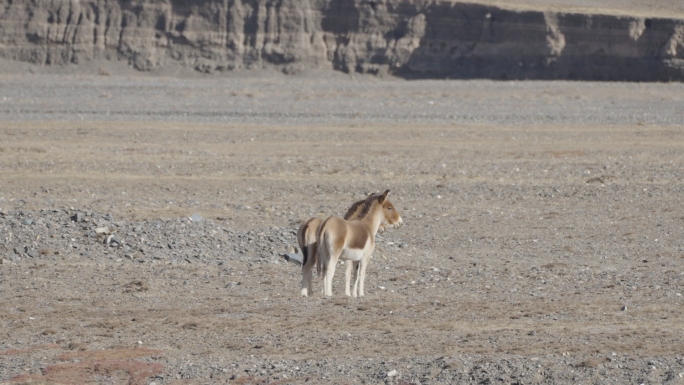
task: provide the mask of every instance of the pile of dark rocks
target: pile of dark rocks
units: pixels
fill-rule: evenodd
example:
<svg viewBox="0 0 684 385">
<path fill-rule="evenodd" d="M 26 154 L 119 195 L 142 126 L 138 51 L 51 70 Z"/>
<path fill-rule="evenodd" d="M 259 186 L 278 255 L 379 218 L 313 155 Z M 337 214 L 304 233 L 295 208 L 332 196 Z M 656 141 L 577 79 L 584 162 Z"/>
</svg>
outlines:
<svg viewBox="0 0 684 385">
<path fill-rule="evenodd" d="M 6 263 L 53 258 L 67 255 L 93 259 L 126 260 L 139 263 L 167 263 L 174 264 L 191 263 L 223 264 L 230 260 L 282 263 L 285 250 L 293 251 L 296 240 L 296 228 L 281 228 L 275 227 L 246 231 L 235 230 L 195 214 L 188 217 L 136 222 L 117 220 L 110 214 L 84 210 L 62 209 L 45 209 L 33 211 L 24 210 L 12 211 L 0 211 L 0 262 Z"/>
</svg>

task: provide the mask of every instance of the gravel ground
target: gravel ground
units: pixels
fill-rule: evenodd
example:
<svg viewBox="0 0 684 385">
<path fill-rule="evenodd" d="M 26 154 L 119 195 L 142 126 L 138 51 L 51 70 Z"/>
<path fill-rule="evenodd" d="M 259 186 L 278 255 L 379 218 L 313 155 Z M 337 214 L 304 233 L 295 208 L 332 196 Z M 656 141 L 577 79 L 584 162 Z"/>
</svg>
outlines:
<svg viewBox="0 0 684 385">
<path fill-rule="evenodd" d="M 315 125 L 377 122 L 382 123 L 434 124 L 466 123 L 508 125 L 577 124 L 587 125 L 596 124 L 626 125 L 637 124 L 684 125 L 684 85 L 679 83 L 667 84 L 559 82 L 498 82 L 486 80 L 460 81 L 379 79 L 372 77 L 350 77 L 337 73 L 310 77 L 300 76 L 286 78 L 276 73 L 263 72 L 261 77 L 250 74 L 218 78 L 201 77 L 195 74 L 192 79 L 131 75 L 126 77 L 116 76 L 36 75 L 30 76 L 0 75 L 0 119 L 17 121 L 32 120 L 75 120 L 122 121 L 135 120 L 282 125 Z"/>
<path fill-rule="evenodd" d="M 561 383 L 640 384 L 684 384 L 684 298 L 684 217 L 682 213 L 684 140 L 681 84 L 568 83 L 564 82 L 415 81 L 337 76 L 220 78 L 143 76 L 3 75 L 0 89 L 0 383 L 258 384 L 310 383 L 473 384 L 557 384 Z M 299 298 L 300 267 L 283 259 L 301 221 L 313 215 L 339 215 L 369 192 L 387 189 L 406 225 L 381 234 L 368 270 L 366 298 L 345 298 L 339 268 L 331 297 Z"/>
</svg>

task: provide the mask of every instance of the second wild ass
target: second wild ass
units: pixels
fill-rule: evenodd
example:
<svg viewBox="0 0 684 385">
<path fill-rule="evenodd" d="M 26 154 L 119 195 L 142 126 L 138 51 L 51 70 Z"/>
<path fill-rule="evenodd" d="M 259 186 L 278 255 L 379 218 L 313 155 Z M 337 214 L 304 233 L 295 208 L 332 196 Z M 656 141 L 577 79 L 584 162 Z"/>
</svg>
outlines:
<svg viewBox="0 0 684 385">
<path fill-rule="evenodd" d="M 389 190 L 387 190 L 376 198 L 371 199 L 368 205 L 364 207 L 365 214 L 362 219 L 349 221 L 338 217 L 329 217 L 320 225 L 317 235 L 317 263 L 319 267 L 319 274 L 323 273 L 324 295 L 332 297 L 332 280 L 338 260 L 352 261 L 360 264 L 352 294 L 353 298 L 357 296 L 357 286 L 359 296 L 364 296 L 364 284 L 367 265 L 375 247 L 375 235 L 383 222 L 392 227 L 399 227 L 403 224 L 403 220 L 387 197 Z M 347 268 L 347 274 L 351 275 L 351 271 Z"/>
<path fill-rule="evenodd" d="M 317 265 L 316 252 L 317 245 L 316 240 L 316 235 L 319 227 L 325 218 L 312 217 L 300 226 L 297 233 L 297 241 L 303 256 L 302 269 L 302 277 L 301 296 L 306 297 L 313 292 L 312 286 L 313 266 Z M 349 208 L 344 217 L 345 220 L 353 220 L 362 219 L 367 213 L 366 207 L 376 198 L 381 195 L 372 193 L 367 198 L 357 201 Z M 346 268 L 347 272 L 345 276 L 347 279 L 345 292 L 347 296 L 350 296 L 350 278 L 352 270 L 358 271 L 358 262 L 349 261 Z M 384 232 L 387 224 L 383 222 L 379 227 L 378 232 Z"/>
</svg>

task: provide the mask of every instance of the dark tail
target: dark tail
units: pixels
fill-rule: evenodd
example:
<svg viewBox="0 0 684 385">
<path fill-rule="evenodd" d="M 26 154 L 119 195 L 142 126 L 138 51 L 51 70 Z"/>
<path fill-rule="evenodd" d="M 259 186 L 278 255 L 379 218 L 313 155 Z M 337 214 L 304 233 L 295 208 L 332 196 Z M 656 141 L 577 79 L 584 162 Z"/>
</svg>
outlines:
<svg viewBox="0 0 684 385">
<path fill-rule="evenodd" d="M 320 277 L 321 275 L 322 270 L 321 261 L 320 255 L 321 255 L 320 249 L 321 247 L 325 247 L 325 240 L 318 237 L 323 235 L 324 233 L 322 232 L 318 232 L 319 236 L 317 236 L 316 255 L 316 261 L 315 259 L 316 267 L 316 271 L 318 276 Z"/>
<path fill-rule="evenodd" d="M 320 255 L 320 251 L 321 247 L 326 247 L 324 238 L 323 240 L 323 235 L 325 230 L 325 226 L 331 217 L 327 217 L 321 224 L 317 230 L 316 241 L 317 239 L 316 252 L 316 256 L 315 260 L 317 272 L 317 274 L 320 278 L 322 271 Z"/>
<path fill-rule="evenodd" d="M 305 266 L 309 257 L 308 254 L 308 249 L 306 241 L 306 236 L 310 223 L 314 218 L 311 218 L 305 222 L 300 228 L 297 234 L 297 239 L 300 249 L 302 252 L 303 258 L 302 267 Z"/>
<path fill-rule="evenodd" d="M 304 245 L 303 248 L 301 245 L 300 247 L 303 257 L 302 267 L 306 265 L 308 258 L 308 245 Z M 300 245 L 302 244 L 301 242 Z"/>
</svg>

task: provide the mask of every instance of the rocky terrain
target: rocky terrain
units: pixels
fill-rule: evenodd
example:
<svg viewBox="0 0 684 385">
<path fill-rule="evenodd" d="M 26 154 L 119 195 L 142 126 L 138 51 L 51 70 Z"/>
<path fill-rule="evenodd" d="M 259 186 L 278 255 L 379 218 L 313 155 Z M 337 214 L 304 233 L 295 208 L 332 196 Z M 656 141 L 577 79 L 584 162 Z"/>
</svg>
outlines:
<svg viewBox="0 0 684 385">
<path fill-rule="evenodd" d="M 122 76 L 0 74 L 0 383 L 65 384 L 90 383 L 175 384 L 391 383 L 396 384 L 510 383 L 527 384 L 683 384 L 684 218 L 682 213 L 684 144 L 681 84 L 379 80 L 375 77 L 258 75 L 216 78 L 143 77 L 134 71 Z M 342 214 L 352 202 L 387 188 L 406 225 L 381 234 L 369 268 L 364 298 L 345 298 L 339 269 L 331 297 L 299 298 L 300 268 L 282 257 L 295 243 L 296 227 L 309 216 Z"/>
<path fill-rule="evenodd" d="M 178 64 L 205 73 L 223 73 L 241 69 L 275 68 L 286 73 L 308 72 L 314 69 L 334 69 L 349 73 L 391 74 L 411 78 L 568 79 L 573 80 L 675 81 L 684 80 L 684 8 L 679 1 L 665 0 L 650 2 L 603 0 L 597 2 L 532 0 L 508 2 L 482 0 L 474 2 L 405 0 L 239 0 L 188 2 L 172 0 L 157 1 L 89 0 L 1 0 L 0 5 L 0 58 L 47 66 L 81 65 L 96 60 L 121 61 L 138 70 L 155 71 Z"/>
</svg>

